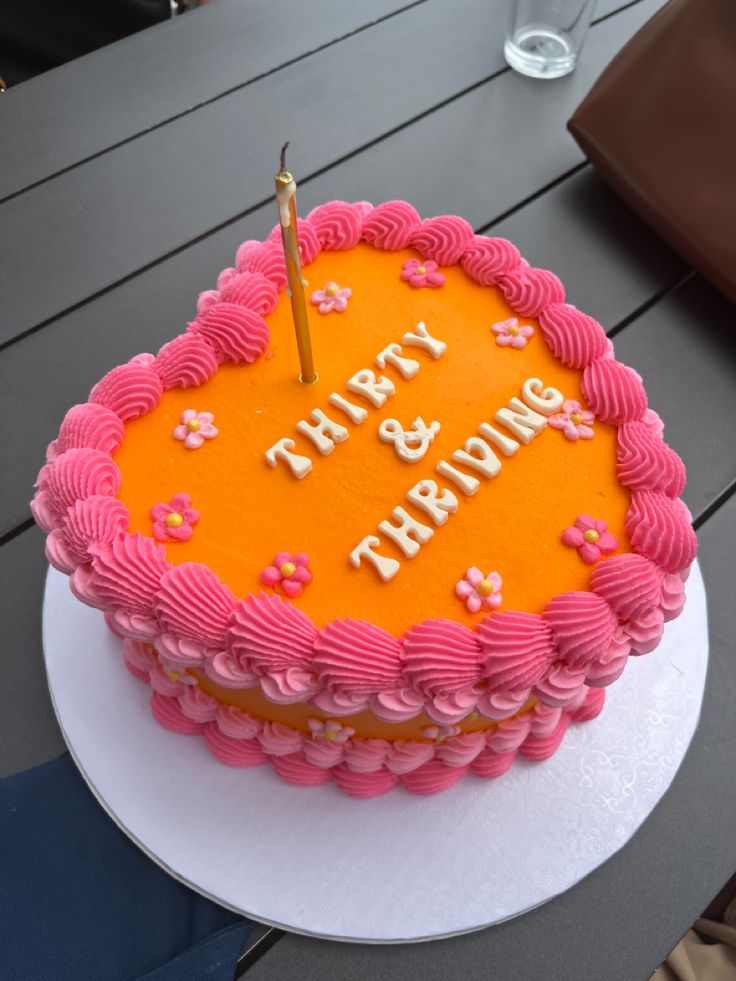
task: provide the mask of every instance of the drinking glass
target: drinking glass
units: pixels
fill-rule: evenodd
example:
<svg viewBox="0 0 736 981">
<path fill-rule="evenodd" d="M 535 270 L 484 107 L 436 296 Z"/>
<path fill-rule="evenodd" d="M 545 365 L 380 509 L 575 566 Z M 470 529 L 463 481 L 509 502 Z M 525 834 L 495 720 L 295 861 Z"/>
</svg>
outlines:
<svg viewBox="0 0 736 981">
<path fill-rule="evenodd" d="M 513 0 L 504 48 L 505 59 L 512 68 L 525 75 L 538 78 L 556 78 L 569 73 L 574 69 L 591 21 L 596 0 Z"/>
</svg>

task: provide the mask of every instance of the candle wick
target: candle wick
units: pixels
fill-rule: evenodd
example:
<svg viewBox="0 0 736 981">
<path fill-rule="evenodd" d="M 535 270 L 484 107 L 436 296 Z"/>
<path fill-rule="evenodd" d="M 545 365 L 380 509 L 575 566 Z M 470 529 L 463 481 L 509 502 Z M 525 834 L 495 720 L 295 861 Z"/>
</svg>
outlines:
<svg viewBox="0 0 736 981">
<path fill-rule="evenodd" d="M 286 168 L 286 151 L 289 145 L 289 140 L 281 147 L 280 158 L 280 172 L 285 172 Z"/>
</svg>

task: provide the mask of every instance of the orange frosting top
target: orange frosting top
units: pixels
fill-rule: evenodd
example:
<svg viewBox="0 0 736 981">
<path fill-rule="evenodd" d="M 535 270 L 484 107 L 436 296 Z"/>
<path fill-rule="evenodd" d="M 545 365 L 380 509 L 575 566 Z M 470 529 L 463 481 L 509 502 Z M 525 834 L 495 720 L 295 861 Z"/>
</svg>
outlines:
<svg viewBox="0 0 736 981">
<path fill-rule="evenodd" d="M 498 454 L 503 467 L 492 480 L 461 467 L 481 481 L 472 498 L 433 470 L 440 460 L 448 460 L 484 422 L 511 436 L 493 417 L 533 377 L 580 401 L 580 373 L 564 367 L 551 355 L 535 319 L 517 318 L 536 331 L 522 350 L 498 345 L 490 326 L 515 316 L 498 289 L 478 286 L 458 266 L 445 269 L 443 287 L 415 289 L 399 279 L 404 261 L 418 255 L 410 249 L 392 253 L 361 245 L 347 252 L 323 252 L 306 269 L 308 295 L 332 281 L 353 291 L 345 311 L 322 314 L 310 304 L 309 319 L 319 380 L 311 386 L 301 385 L 289 299 L 282 293 L 277 309 L 267 317 L 272 340 L 266 355 L 253 365 L 222 365 L 214 377 L 198 388 L 166 390 L 156 410 L 126 424 L 125 438 L 115 457 L 123 478 L 119 496 L 131 512 L 130 530 L 152 534 L 151 506 L 185 492 L 201 515 L 190 541 L 166 543 L 167 559 L 174 564 L 191 561 L 207 564 L 238 597 L 269 589 L 258 578 L 279 551 L 308 553 L 313 580 L 293 602 L 319 626 L 334 618 L 364 619 L 397 634 L 426 618 L 448 618 L 474 627 L 488 610 L 472 615 L 454 589 L 469 567 L 498 572 L 503 580 L 501 609 L 540 612 L 556 593 L 589 589 L 590 568 L 559 538 L 584 512 L 606 521 L 621 550 L 629 550 L 624 525 L 630 494 L 616 478 L 616 431 L 596 421 L 594 439 L 571 442 L 549 425 L 510 458 Z M 442 426 L 422 461 L 406 464 L 377 433 L 381 421 L 395 417 L 406 431 L 417 417 Z M 421 321 L 448 349 L 437 361 L 421 348 L 403 346 L 402 356 L 421 363 L 416 377 L 405 380 L 391 364 L 378 370 L 375 356 Z M 412 560 L 376 528 L 399 505 L 435 533 Z M 426 477 L 451 490 L 459 499 L 458 510 L 440 527 L 406 500 L 407 490 Z M 327 457 L 294 427 L 318 407 L 350 433 Z M 219 435 L 191 451 L 171 435 L 187 408 L 213 413 Z M 397 392 L 379 409 L 346 389 L 347 380 L 363 367 L 392 379 Z M 400 560 L 400 572 L 384 583 L 368 561 L 356 569 L 348 562 L 351 551 L 369 533 L 381 537 L 380 554 Z M 283 462 L 269 468 L 263 455 L 281 436 L 295 439 L 295 452 L 312 458 L 312 471 L 299 481 Z M 333 391 L 367 410 L 367 420 L 357 425 L 327 401 Z"/>
</svg>

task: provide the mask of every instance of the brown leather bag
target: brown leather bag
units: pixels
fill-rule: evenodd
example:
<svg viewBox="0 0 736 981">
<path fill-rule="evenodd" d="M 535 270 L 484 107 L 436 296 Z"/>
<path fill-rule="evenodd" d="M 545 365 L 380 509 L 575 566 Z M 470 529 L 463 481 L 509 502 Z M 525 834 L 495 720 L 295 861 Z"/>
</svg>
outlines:
<svg viewBox="0 0 736 981">
<path fill-rule="evenodd" d="M 605 70 L 567 125 L 570 131 L 597 170 L 629 206 L 690 264 L 736 304 L 736 0 L 670 0 L 627 44 Z"/>
</svg>

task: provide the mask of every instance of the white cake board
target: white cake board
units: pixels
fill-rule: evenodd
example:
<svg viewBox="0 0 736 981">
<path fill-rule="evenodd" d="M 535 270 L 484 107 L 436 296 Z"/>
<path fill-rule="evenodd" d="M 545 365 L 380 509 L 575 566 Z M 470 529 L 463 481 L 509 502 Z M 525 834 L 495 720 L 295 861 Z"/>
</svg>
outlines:
<svg viewBox="0 0 736 981">
<path fill-rule="evenodd" d="M 331 784 L 305 789 L 284 784 L 268 766 L 234 770 L 212 757 L 202 738 L 171 733 L 158 726 L 149 710 L 150 688 L 129 674 L 123 664 L 120 641 L 109 632 L 100 613 L 74 600 L 65 577 L 51 568 L 47 580 L 43 621 L 44 648 L 51 695 L 69 750 L 94 794 L 116 823 L 146 854 L 182 882 L 219 903 L 256 920 L 296 932 L 334 939 L 381 943 L 433 939 L 479 929 L 525 912 L 571 887 L 621 848 L 641 825 L 670 785 L 696 729 L 703 694 L 708 652 L 705 591 L 697 565 L 688 581 L 688 602 L 682 615 L 667 626 L 663 642 L 653 654 L 630 659 L 623 677 L 610 688 L 602 716 L 592 722 L 571 727 L 556 755 L 544 763 L 517 762 L 502 778 L 486 781 L 470 776 L 436 797 L 416 797 L 399 788 L 368 801 L 352 800 Z"/>
</svg>

